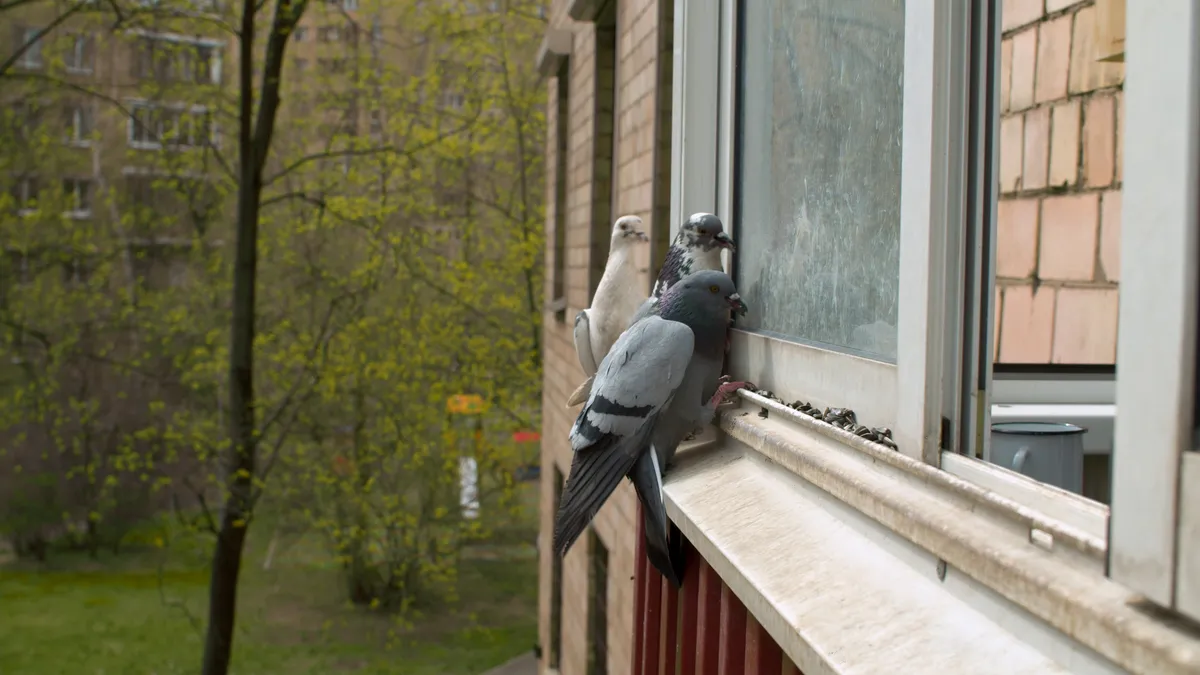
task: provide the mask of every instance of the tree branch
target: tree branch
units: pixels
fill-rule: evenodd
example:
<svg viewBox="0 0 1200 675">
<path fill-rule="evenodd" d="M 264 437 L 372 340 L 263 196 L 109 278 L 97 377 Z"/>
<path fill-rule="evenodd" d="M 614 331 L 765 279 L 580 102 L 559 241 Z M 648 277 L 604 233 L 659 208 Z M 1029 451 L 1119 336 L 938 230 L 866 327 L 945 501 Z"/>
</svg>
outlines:
<svg viewBox="0 0 1200 675">
<path fill-rule="evenodd" d="M 81 10 L 86 4 L 86 0 L 79 0 L 67 10 L 58 16 L 35 35 L 32 39 L 25 42 L 6 60 L 0 64 L 0 77 L 4 76 L 20 59 L 30 49 L 47 35 L 73 15 Z"/>
</svg>

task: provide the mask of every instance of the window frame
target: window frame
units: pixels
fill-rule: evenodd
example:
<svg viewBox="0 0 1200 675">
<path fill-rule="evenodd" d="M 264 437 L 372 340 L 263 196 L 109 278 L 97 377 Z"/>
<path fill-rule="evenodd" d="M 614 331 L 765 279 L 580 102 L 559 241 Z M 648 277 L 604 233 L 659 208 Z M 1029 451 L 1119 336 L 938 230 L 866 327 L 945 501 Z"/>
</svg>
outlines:
<svg viewBox="0 0 1200 675">
<path fill-rule="evenodd" d="M 896 364 L 741 330 L 733 330 L 729 369 L 789 400 L 799 398 L 820 406 L 852 407 L 865 425 L 891 427 L 901 452 L 932 464 L 938 464 L 944 414 L 942 388 L 945 335 L 952 319 L 945 310 L 947 269 L 955 257 L 948 243 L 952 222 L 961 215 L 962 188 L 951 179 L 965 160 L 964 119 L 955 119 L 953 106 L 966 95 L 965 67 L 960 58 L 966 14 L 962 3 L 942 0 L 932 3 L 911 3 L 905 10 L 903 135 L 901 191 L 898 344 Z M 740 11 L 738 0 L 700 5 L 677 0 L 673 100 L 671 228 L 674 236 L 685 214 L 703 211 L 718 214 L 735 240 L 739 225 L 736 221 L 737 64 Z M 779 375 L 804 372 L 803 384 Z"/>
<path fill-rule="evenodd" d="M 94 71 L 95 51 L 94 53 L 95 40 L 93 35 L 89 33 L 77 32 L 70 35 L 71 41 L 69 49 L 69 58 L 66 65 L 67 72 L 75 74 L 90 74 Z"/>
<path fill-rule="evenodd" d="M 172 103 L 162 103 L 140 99 L 127 99 L 130 114 L 127 120 L 127 131 L 126 136 L 128 147 L 135 149 L 156 150 L 165 148 L 178 151 L 197 149 L 208 147 L 219 148 L 219 127 L 212 109 L 206 106 Z M 186 123 L 188 129 L 187 142 L 178 142 L 178 135 L 169 139 L 163 140 L 173 130 L 177 129 Z M 143 123 L 137 118 L 138 111 L 150 111 L 156 113 L 150 124 Z M 147 129 L 152 140 L 140 140 L 136 138 L 136 132 L 139 125 Z M 208 138 L 197 137 L 197 131 L 204 129 L 205 125 L 197 123 L 207 119 Z"/>
<path fill-rule="evenodd" d="M 92 135 L 96 129 L 95 124 L 94 109 L 88 102 L 68 102 L 71 117 L 69 133 L 65 140 L 66 144 L 77 147 L 90 147 Z"/>
<path fill-rule="evenodd" d="M 136 28 L 129 33 L 140 38 L 132 43 L 131 71 L 134 77 L 140 80 L 153 80 L 161 83 L 192 84 L 204 86 L 220 85 L 222 80 L 224 46 L 219 40 L 168 33 L 160 33 Z M 198 68 L 200 49 L 209 49 L 208 70 L 202 80 L 197 77 L 202 73 Z M 164 52 L 157 46 L 160 42 L 182 47 L 191 51 Z"/>
<path fill-rule="evenodd" d="M 1197 232 L 1200 191 L 1200 10 L 1192 0 L 1161 0 L 1155 3 L 1130 3 L 1126 11 L 1125 165 L 1123 190 L 1117 393 L 1120 411 L 1115 430 L 1115 447 L 1137 452 L 1114 452 L 1112 468 L 1112 515 L 1109 526 L 1109 577 L 1137 591 L 1156 604 L 1200 619 L 1200 589 L 1194 585 L 1200 558 L 1195 542 L 1200 513 L 1200 466 L 1194 444 L 1195 367 L 1197 342 L 1197 291 L 1200 237 Z"/>
<path fill-rule="evenodd" d="M 69 207 L 63 210 L 63 216 L 74 219 L 89 219 L 92 215 L 93 185 L 93 181 L 89 178 L 64 177 L 62 181 L 62 188 Z"/>
</svg>

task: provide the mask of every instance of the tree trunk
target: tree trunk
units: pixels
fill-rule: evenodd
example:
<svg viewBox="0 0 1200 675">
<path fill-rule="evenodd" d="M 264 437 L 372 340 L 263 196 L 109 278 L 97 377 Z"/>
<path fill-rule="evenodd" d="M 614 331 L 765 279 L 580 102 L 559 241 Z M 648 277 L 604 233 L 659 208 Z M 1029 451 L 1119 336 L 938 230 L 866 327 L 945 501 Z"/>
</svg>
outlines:
<svg viewBox="0 0 1200 675">
<path fill-rule="evenodd" d="M 226 465 L 228 486 L 211 568 L 208 622 L 202 669 L 202 675 L 227 675 L 232 652 L 238 584 L 247 529 L 252 513 L 258 441 L 253 380 L 257 266 L 257 234 L 263 184 L 263 172 L 279 107 L 282 64 L 288 37 L 306 9 L 306 0 L 278 0 L 264 55 L 260 101 L 255 118 L 254 84 L 256 0 L 243 0 L 239 44 L 239 96 L 237 225 L 229 373 L 230 447 Z"/>
</svg>

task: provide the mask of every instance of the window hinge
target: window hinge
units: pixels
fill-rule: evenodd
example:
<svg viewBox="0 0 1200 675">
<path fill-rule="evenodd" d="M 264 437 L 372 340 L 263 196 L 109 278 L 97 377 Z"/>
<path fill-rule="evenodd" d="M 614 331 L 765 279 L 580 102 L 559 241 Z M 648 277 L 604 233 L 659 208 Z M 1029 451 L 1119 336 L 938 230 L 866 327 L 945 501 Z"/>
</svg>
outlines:
<svg viewBox="0 0 1200 675">
<path fill-rule="evenodd" d="M 950 418 L 945 417 L 941 417 L 941 425 L 939 447 L 943 450 L 950 450 L 951 424 Z"/>
</svg>

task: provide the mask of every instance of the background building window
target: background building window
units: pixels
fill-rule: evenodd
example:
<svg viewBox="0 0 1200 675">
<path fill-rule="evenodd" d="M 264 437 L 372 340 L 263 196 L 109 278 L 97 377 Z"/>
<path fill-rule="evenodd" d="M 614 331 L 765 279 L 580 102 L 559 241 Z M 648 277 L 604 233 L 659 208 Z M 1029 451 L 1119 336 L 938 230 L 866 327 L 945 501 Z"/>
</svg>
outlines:
<svg viewBox="0 0 1200 675">
<path fill-rule="evenodd" d="M 616 161 L 617 91 L 617 3 L 608 1 L 595 20 L 595 78 L 592 197 L 590 227 L 588 286 L 589 300 L 595 293 L 607 263 L 616 203 L 617 181 Z"/>
<path fill-rule="evenodd" d="M 191 147 L 198 147 L 209 144 L 216 145 L 217 140 L 211 112 L 203 108 L 187 109 L 176 107 L 168 107 L 150 103 L 136 103 L 129 106 L 133 114 L 129 123 L 129 142 L 132 147 L 155 148 L 164 145 L 176 148 Z"/>
<path fill-rule="evenodd" d="M 39 195 L 40 187 L 37 177 L 31 176 L 23 176 L 15 178 L 10 189 L 10 196 L 18 213 L 27 213 L 36 208 L 36 203 Z"/>
<path fill-rule="evenodd" d="M 65 213 L 73 217 L 80 218 L 91 217 L 91 181 L 86 179 L 66 178 L 62 183 L 65 202 Z"/>
<path fill-rule="evenodd" d="M 830 0 L 767 0 L 745 4 L 744 35 L 755 37 L 742 41 L 741 92 L 742 104 L 738 223 L 755 223 L 759 226 L 739 229 L 736 272 L 743 295 L 756 299 L 740 326 L 750 330 L 778 334 L 793 340 L 861 352 L 877 360 L 895 361 L 899 286 L 900 195 L 905 15 L 903 2 L 847 3 Z"/>
<path fill-rule="evenodd" d="M 556 149 L 554 192 L 553 270 L 552 275 L 551 304 L 557 321 L 565 323 L 566 313 L 565 284 L 566 252 L 565 242 L 567 219 L 567 196 L 569 129 L 569 94 L 570 80 L 569 73 L 570 61 L 566 60 L 560 67 L 556 78 L 557 101 L 554 137 Z"/>
<path fill-rule="evenodd" d="M 83 73 L 89 73 L 93 71 L 94 55 L 94 38 L 88 34 L 75 34 L 70 37 L 66 59 L 66 67 L 68 71 Z"/>
<path fill-rule="evenodd" d="M 152 79 L 161 83 L 216 84 L 220 83 L 221 61 L 219 46 L 191 41 L 170 40 L 156 37 L 142 37 L 135 46 L 132 62 L 133 75 L 140 79 Z"/>
<path fill-rule="evenodd" d="M 85 144 L 89 142 L 94 129 L 93 109 L 85 103 L 68 103 L 64 110 L 65 142 L 72 144 Z"/>
<path fill-rule="evenodd" d="M 15 43 L 19 45 L 28 45 L 17 62 L 22 68 L 34 69 L 43 67 L 42 52 L 42 43 L 39 37 L 41 29 L 29 27 L 18 27 Z"/>
<path fill-rule="evenodd" d="M 588 622 L 589 646 L 588 675 L 607 675 L 607 658 L 608 608 L 607 603 L 608 583 L 608 550 L 594 530 L 591 530 L 589 552 L 589 575 Z"/>
</svg>

